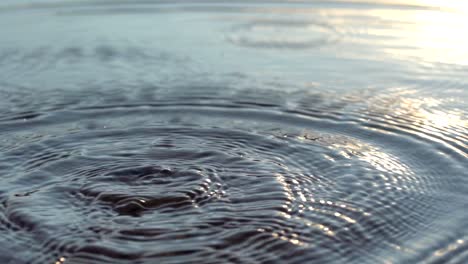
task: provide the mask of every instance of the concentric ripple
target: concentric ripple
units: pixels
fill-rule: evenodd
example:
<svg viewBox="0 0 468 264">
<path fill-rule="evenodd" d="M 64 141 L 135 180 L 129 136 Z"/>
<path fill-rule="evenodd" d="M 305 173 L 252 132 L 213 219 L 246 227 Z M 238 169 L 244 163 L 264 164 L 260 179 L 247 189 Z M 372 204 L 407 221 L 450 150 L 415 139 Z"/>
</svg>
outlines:
<svg viewBox="0 0 468 264">
<path fill-rule="evenodd" d="M 368 128 L 359 121 L 360 101 L 323 95 L 278 94 L 269 98 L 260 93 L 239 91 L 229 96 L 219 96 L 213 88 L 194 89 L 187 93 L 179 93 L 185 89 L 162 90 L 154 88 L 153 95 L 146 89 L 144 102 L 139 95 L 122 97 L 117 104 L 111 93 L 101 95 L 99 105 L 93 105 L 96 98 L 59 108 L 44 104 L 48 111 L 32 110 L 31 118 L 3 118 L 2 127 L 9 127 L 2 135 L 1 171 L 3 175 L 1 193 L 1 216 L 2 242 L 8 251 L 25 252 L 12 255 L 4 254 L 5 261 L 32 263 L 49 263 L 64 260 L 70 263 L 106 263 L 203 262 L 262 263 L 277 262 L 302 263 L 313 260 L 319 262 L 379 262 L 384 256 L 415 255 L 407 241 L 417 240 L 437 224 L 451 208 L 447 200 L 447 191 L 461 185 L 456 175 L 441 177 L 440 164 L 452 172 L 464 173 L 460 154 L 450 146 L 434 142 L 428 150 L 427 141 L 402 130 L 388 134 Z M 439 159 L 437 166 L 431 165 L 433 159 Z M 82 98 L 88 98 L 85 91 L 81 91 Z M 35 112 L 45 112 L 33 118 Z M 434 153 L 437 148 L 443 155 Z M 66 105 L 58 100 L 56 105 Z"/>
<path fill-rule="evenodd" d="M 338 35 L 330 24 L 320 21 L 307 21 L 301 20 L 297 21 L 284 19 L 278 20 L 254 20 L 233 28 L 227 39 L 231 43 L 242 46 L 260 48 L 270 48 L 307 49 L 315 48 L 332 44 L 338 40 Z"/>
</svg>

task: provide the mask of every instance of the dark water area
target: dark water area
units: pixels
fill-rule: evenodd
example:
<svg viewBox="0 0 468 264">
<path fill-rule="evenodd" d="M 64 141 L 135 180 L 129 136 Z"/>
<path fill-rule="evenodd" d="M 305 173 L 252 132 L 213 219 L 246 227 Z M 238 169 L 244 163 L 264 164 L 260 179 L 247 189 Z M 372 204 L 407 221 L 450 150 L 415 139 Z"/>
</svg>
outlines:
<svg viewBox="0 0 468 264">
<path fill-rule="evenodd" d="M 382 1 L 368 2 L 338 1 L 2 1 L 0 11 L 0 263 L 408 263 L 468 263 L 468 78 L 468 8 L 452 0 L 443 3 Z"/>
</svg>

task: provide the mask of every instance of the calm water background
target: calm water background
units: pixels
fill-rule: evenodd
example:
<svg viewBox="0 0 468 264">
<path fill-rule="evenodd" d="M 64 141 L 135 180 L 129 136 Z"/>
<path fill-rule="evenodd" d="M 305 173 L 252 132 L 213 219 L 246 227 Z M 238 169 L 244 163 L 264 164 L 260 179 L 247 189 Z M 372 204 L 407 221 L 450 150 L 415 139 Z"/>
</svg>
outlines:
<svg viewBox="0 0 468 264">
<path fill-rule="evenodd" d="M 1 1 L 0 14 L 0 263 L 468 263 L 468 120 L 468 5 L 461 1 L 147 1 Z"/>
</svg>

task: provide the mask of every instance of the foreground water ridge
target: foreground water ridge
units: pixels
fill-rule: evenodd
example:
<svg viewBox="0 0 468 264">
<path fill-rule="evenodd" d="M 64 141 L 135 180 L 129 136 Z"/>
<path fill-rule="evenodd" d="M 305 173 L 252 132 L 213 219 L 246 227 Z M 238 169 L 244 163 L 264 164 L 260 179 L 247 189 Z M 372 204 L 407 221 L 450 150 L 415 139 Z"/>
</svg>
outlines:
<svg viewBox="0 0 468 264">
<path fill-rule="evenodd" d="M 415 3 L 363 3 L 336 1 L 290 2 L 166 2 L 139 1 L 135 3 L 94 1 L 76 3 L 47 1 L 39 4 L 4 3 L 0 8 L 0 28 L 10 37 L 0 42 L 0 263 L 413 263 L 465 263 L 468 259 L 467 199 L 468 143 L 466 60 L 466 52 L 452 43 L 457 33 L 438 40 L 423 28 L 438 28 L 429 17 L 446 17 L 441 22 L 451 26 L 463 20 L 460 11 Z"/>
</svg>

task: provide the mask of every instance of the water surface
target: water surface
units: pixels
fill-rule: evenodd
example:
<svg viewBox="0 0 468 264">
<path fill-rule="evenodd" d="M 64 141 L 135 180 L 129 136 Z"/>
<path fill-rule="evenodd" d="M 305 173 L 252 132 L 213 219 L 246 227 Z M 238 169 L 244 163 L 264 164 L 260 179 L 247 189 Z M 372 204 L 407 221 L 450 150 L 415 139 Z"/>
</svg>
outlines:
<svg viewBox="0 0 468 264">
<path fill-rule="evenodd" d="M 468 123 L 467 118 L 468 74 L 468 8 L 459 1 L 372 1 L 100 1 L 3 1 L 0 5 L 0 228 L 0 263 L 464 263 L 468 262 L 467 161 Z"/>
</svg>

